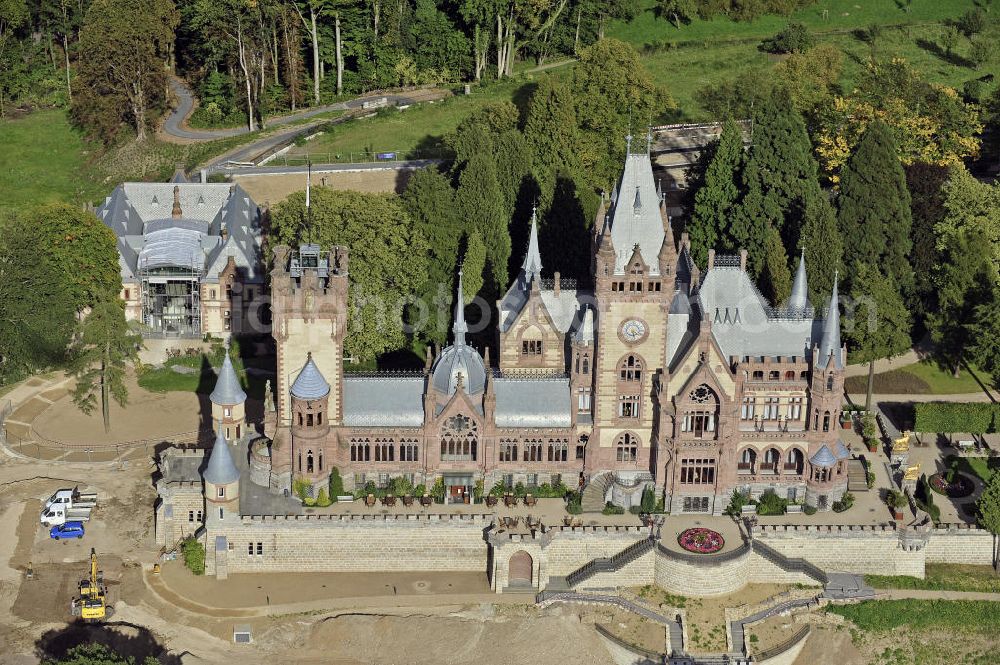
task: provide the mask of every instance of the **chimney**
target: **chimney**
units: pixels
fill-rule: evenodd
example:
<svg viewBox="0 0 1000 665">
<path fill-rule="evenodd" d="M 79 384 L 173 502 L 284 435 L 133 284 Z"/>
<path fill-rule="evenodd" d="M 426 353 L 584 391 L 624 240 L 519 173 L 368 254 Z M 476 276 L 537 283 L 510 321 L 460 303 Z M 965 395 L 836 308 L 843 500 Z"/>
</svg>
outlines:
<svg viewBox="0 0 1000 665">
<path fill-rule="evenodd" d="M 689 236 L 687 232 L 683 232 L 681 235 L 681 247 L 686 248 L 690 251 L 690 247 Z"/>
<path fill-rule="evenodd" d="M 747 250 L 741 248 L 740 253 L 740 266 L 741 270 L 746 271 L 747 256 L 748 256 Z"/>
<path fill-rule="evenodd" d="M 173 189 L 173 204 L 172 211 L 171 215 L 173 219 L 178 219 L 182 217 L 183 213 L 180 205 L 179 192 L 179 185 L 175 185 Z"/>
<path fill-rule="evenodd" d="M 708 249 L 708 256 L 706 270 L 711 270 L 714 266 L 715 250 L 713 249 Z"/>
<path fill-rule="evenodd" d="M 560 272 L 556 271 L 554 274 L 554 294 L 557 298 L 560 294 L 561 287 L 560 280 Z"/>
<path fill-rule="evenodd" d="M 207 177 L 207 170 L 205 169 L 201 169 L 200 172 L 200 180 L 203 184 L 208 182 Z"/>
</svg>

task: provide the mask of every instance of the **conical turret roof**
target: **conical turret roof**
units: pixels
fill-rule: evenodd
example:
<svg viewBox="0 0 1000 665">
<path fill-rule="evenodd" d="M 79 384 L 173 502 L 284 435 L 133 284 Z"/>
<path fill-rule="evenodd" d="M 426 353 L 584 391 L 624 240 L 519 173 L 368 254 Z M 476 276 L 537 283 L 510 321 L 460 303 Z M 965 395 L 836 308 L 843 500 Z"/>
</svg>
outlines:
<svg viewBox="0 0 1000 665">
<path fill-rule="evenodd" d="M 313 360 L 309 351 L 306 363 L 294 382 L 291 389 L 292 396 L 298 399 L 307 400 L 314 400 L 324 398 L 330 391 L 330 386 Z"/>
<path fill-rule="evenodd" d="M 220 370 L 216 385 L 209 399 L 215 404 L 219 405 L 232 406 L 244 403 L 247 396 L 241 386 L 232 363 L 227 345 L 223 364 Z"/>
<path fill-rule="evenodd" d="M 808 306 L 808 298 L 807 277 L 804 259 L 804 252 L 803 250 L 795 277 L 790 297 L 788 303 L 789 308 L 795 310 L 805 310 Z"/>
<path fill-rule="evenodd" d="M 217 437 L 212 449 L 208 464 L 203 474 L 203 478 L 206 482 L 218 485 L 222 485 L 239 481 L 240 474 L 233 460 L 223 433 L 223 429 L 220 423 L 218 430 Z"/>
<path fill-rule="evenodd" d="M 539 249 L 537 227 L 537 213 L 533 208 L 530 228 L 528 248 L 522 267 L 526 279 L 535 278 L 541 277 L 542 263 Z"/>
<path fill-rule="evenodd" d="M 819 350 L 819 356 L 818 363 L 819 367 L 824 368 L 828 366 L 832 355 L 835 368 L 843 368 L 842 347 L 840 333 L 840 326 L 839 299 L 837 279 L 836 274 L 827 315 L 823 325 L 823 332 Z"/>
</svg>

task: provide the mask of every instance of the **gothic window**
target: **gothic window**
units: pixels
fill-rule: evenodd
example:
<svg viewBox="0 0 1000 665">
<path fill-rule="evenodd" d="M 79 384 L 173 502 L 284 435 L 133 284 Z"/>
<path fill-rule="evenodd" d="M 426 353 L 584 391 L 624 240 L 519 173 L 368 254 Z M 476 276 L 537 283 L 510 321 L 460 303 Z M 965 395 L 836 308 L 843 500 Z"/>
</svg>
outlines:
<svg viewBox="0 0 1000 665">
<path fill-rule="evenodd" d="M 387 462 L 388 461 L 394 461 L 394 448 L 392 440 L 376 440 L 375 449 L 375 461 Z"/>
<path fill-rule="evenodd" d="M 634 355 L 630 354 L 622 361 L 620 368 L 620 380 L 628 382 L 638 382 L 642 380 L 643 368 L 643 364 L 641 359 Z"/>
<path fill-rule="evenodd" d="M 581 373 L 585 375 L 589 374 L 589 358 L 584 357 L 582 361 L 582 371 Z"/>
<path fill-rule="evenodd" d="M 456 415 L 446 420 L 441 430 L 441 461 L 475 461 L 477 458 L 478 426 L 472 419 L 464 415 Z"/>
<path fill-rule="evenodd" d="M 764 373 L 760 370 L 752 371 L 752 381 L 763 381 L 764 377 Z"/>
<path fill-rule="evenodd" d="M 778 468 L 780 461 L 780 452 L 775 448 L 770 448 L 765 452 L 764 461 L 764 465 L 767 472 L 772 473 L 778 473 Z"/>
<path fill-rule="evenodd" d="M 778 371 L 770 371 L 769 374 L 768 379 L 771 381 L 775 381 L 779 380 L 780 376 L 780 372 Z"/>
<path fill-rule="evenodd" d="M 298 454 L 298 471 L 302 473 L 302 455 L 300 451 Z"/>
<path fill-rule="evenodd" d="M 308 413 L 310 414 L 306 414 L 306 426 L 308 427 L 312 427 L 314 423 L 314 417 L 312 413 Z"/>
<path fill-rule="evenodd" d="M 356 461 L 361 462 L 366 461 L 370 461 L 370 447 L 368 441 L 358 441 L 356 440 L 351 442 L 351 461 Z"/>
<path fill-rule="evenodd" d="M 823 422 L 822 429 L 824 432 L 828 432 L 830 428 L 830 423 L 831 417 L 829 411 L 825 411 L 823 417 Z"/>
<path fill-rule="evenodd" d="M 318 453 L 318 468 L 320 472 L 322 472 L 324 468 L 323 459 L 323 452 L 321 448 Z"/>
<path fill-rule="evenodd" d="M 522 340 L 522 355 L 542 355 L 542 340 Z"/>
<path fill-rule="evenodd" d="M 419 461 L 419 457 L 418 446 L 416 442 L 409 441 L 409 442 L 404 441 L 400 446 L 400 461 L 406 461 L 410 462 L 415 461 Z"/>
<path fill-rule="evenodd" d="M 828 375 L 827 380 L 827 384 L 826 389 L 829 390 L 833 390 L 834 384 L 834 376 L 832 373 Z"/>
<path fill-rule="evenodd" d="M 505 441 L 501 443 L 500 454 L 500 462 L 516 462 L 518 459 L 518 446 L 516 441 Z"/>
<path fill-rule="evenodd" d="M 314 461 L 313 454 L 312 450 L 308 450 L 306 457 L 306 473 L 310 473 L 310 474 L 314 472 Z"/>
<path fill-rule="evenodd" d="M 553 462 L 563 462 L 567 461 L 567 443 L 563 441 L 558 441 L 550 440 L 548 444 L 548 461 Z"/>
<path fill-rule="evenodd" d="M 754 420 L 756 413 L 755 409 L 756 403 L 755 397 L 751 396 L 749 397 L 744 397 L 742 401 L 741 414 L 741 420 Z"/>
<path fill-rule="evenodd" d="M 523 456 L 523 462 L 535 462 L 542 461 L 542 444 L 540 440 L 529 440 L 524 443 Z"/>
<path fill-rule="evenodd" d="M 765 400 L 763 416 L 763 420 L 777 420 L 779 415 L 779 405 L 780 401 L 778 397 L 767 397 Z"/>
<path fill-rule="evenodd" d="M 794 381 L 795 379 L 795 372 L 790 370 L 785 372 L 785 376 L 784 377 L 785 381 Z"/>
<path fill-rule="evenodd" d="M 804 466 L 804 456 L 801 450 L 793 448 L 788 451 L 785 459 L 784 470 L 793 472 L 796 474 L 801 474 Z"/>
<path fill-rule="evenodd" d="M 616 441 L 616 461 L 621 462 L 637 462 L 638 438 L 627 432 L 621 434 Z"/>
<path fill-rule="evenodd" d="M 591 393 L 590 388 L 578 388 L 578 413 L 589 413 L 591 406 Z"/>
<path fill-rule="evenodd" d="M 317 415 L 317 425 L 322 425 L 323 421 L 323 412 L 319 412 L 315 415 Z"/>
</svg>

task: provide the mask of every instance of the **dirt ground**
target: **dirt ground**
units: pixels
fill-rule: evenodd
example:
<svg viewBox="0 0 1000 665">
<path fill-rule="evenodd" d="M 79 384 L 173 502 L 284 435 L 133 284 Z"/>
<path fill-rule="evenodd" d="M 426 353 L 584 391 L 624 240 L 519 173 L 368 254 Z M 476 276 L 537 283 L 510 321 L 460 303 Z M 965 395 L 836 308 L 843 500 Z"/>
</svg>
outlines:
<svg viewBox="0 0 1000 665">
<path fill-rule="evenodd" d="M 153 393 L 139 387 L 133 375 L 128 380 L 129 401 L 124 409 L 113 401 L 111 407 L 111 431 L 104 432 L 103 421 L 99 408 L 87 416 L 74 405 L 68 395 L 51 404 L 43 404 L 37 397 L 17 410 L 15 418 L 27 422 L 26 410 L 29 406 L 35 411 L 33 427 L 38 436 L 50 441 L 102 445 L 117 442 L 128 442 L 166 437 L 196 430 L 207 417 L 210 421 L 210 406 L 207 399 L 193 393 L 181 392 Z M 203 409 L 209 409 L 208 414 L 203 413 Z"/>
<path fill-rule="evenodd" d="M 846 627 L 826 626 L 814 626 L 813 630 L 808 638 L 804 647 L 793 665 L 880 665 L 877 660 L 869 661 L 859 652 L 852 642 L 850 631 Z"/>
<path fill-rule="evenodd" d="M 393 170 L 388 169 L 376 171 L 338 171 L 322 173 L 313 172 L 312 181 L 313 187 L 328 187 L 338 190 L 345 190 L 369 193 L 402 193 L 413 172 L 412 170 Z M 305 190 L 307 175 L 296 173 L 284 175 L 251 175 L 233 176 L 232 181 L 240 185 L 253 199 L 261 204 L 273 205 L 282 201 L 293 192 Z"/>
<path fill-rule="evenodd" d="M 608 631 L 627 642 L 642 647 L 651 651 L 664 652 L 666 644 L 666 627 L 636 614 L 618 609 L 609 609 L 601 614 L 609 615 L 598 622 Z M 585 608 L 581 606 L 580 611 L 585 612 Z"/>
</svg>

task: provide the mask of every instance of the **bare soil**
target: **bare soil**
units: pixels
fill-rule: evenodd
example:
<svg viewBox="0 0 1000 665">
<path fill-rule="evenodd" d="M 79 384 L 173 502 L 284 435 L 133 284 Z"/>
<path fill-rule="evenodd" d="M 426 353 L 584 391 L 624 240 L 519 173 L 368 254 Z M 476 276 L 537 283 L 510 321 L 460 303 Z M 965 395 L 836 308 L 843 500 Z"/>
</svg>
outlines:
<svg viewBox="0 0 1000 665">
<path fill-rule="evenodd" d="M 878 661 L 868 661 L 864 656 L 853 644 L 850 633 L 845 627 L 829 626 L 814 626 L 812 631 L 806 642 L 805 646 L 793 665 L 869 665 L 877 665 Z"/>
<path fill-rule="evenodd" d="M 627 642 L 651 651 L 664 652 L 666 644 L 666 627 L 662 625 L 635 614 L 618 609 L 609 609 L 610 620 L 600 622 L 603 627 L 616 636 Z"/>
<path fill-rule="evenodd" d="M 369 193 L 402 193 L 413 172 L 412 170 L 387 170 L 345 171 L 314 174 L 312 182 L 314 187 L 323 186 L 338 190 L 345 190 Z M 298 173 L 283 175 L 245 175 L 235 176 L 231 179 L 237 183 L 257 202 L 273 205 L 282 201 L 293 192 L 304 191 L 306 184 L 306 175 Z"/>
<path fill-rule="evenodd" d="M 725 609 L 742 605 L 754 605 L 789 589 L 790 585 L 766 584 L 751 584 L 734 593 L 717 597 L 688 599 L 685 605 L 687 620 L 688 638 L 691 644 L 689 650 L 698 653 L 727 651 L 725 619 Z"/>
</svg>

